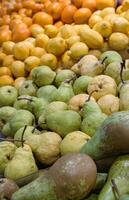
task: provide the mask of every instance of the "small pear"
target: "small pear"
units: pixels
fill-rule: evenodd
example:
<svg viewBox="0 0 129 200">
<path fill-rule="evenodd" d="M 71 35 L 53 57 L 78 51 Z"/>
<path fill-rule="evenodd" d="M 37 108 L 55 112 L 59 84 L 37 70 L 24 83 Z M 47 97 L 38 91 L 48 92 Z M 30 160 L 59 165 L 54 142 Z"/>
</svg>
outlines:
<svg viewBox="0 0 129 200">
<path fill-rule="evenodd" d="M 56 92 L 57 88 L 53 85 L 46 85 L 48 86 L 43 86 L 38 89 L 37 93 L 37 97 L 42 98 L 48 102 L 49 102 L 53 101 L 52 97 L 54 92 Z"/>
<path fill-rule="evenodd" d="M 36 94 L 37 89 L 38 89 L 36 85 L 34 84 L 32 80 L 26 80 L 26 82 L 25 80 L 21 86 L 20 86 L 18 91 L 19 93 L 19 95 L 26 95 L 35 96 Z"/>
<path fill-rule="evenodd" d="M 5 107 L 1 107 L 0 110 L 0 127 L 3 128 L 4 124 L 7 122 L 10 117 L 16 110 L 14 107 L 8 106 L 3 106 Z"/>
<path fill-rule="evenodd" d="M 6 167 L 9 161 L 12 159 L 17 148 L 16 145 L 13 144 L 13 143 L 5 141 L 1 142 L 0 143 L 0 173 L 1 173 L 3 174 Z"/>
<path fill-rule="evenodd" d="M 32 135 L 29 137 L 28 138 L 26 142 L 31 148 L 35 155 L 36 159 L 40 161 L 41 163 L 49 165 L 53 163 L 59 158 L 60 148 L 60 144 L 62 140 L 60 136 L 57 133 L 53 132 L 44 132 L 43 134 L 39 135 Z"/>
<path fill-rule="evenodd" d="M 6 178 L 11 178 L 9 179 L 15 180 L 23 177 L 38 171 L 38 169 L 35 162 L 31 149 L 28 145 L 24 145 L 24 147 L 20 147 L 16 150 L 14 155 L 12 159 L 7 165 L 5 169 L 5 170 L 4 174 Z"/>
</svg>

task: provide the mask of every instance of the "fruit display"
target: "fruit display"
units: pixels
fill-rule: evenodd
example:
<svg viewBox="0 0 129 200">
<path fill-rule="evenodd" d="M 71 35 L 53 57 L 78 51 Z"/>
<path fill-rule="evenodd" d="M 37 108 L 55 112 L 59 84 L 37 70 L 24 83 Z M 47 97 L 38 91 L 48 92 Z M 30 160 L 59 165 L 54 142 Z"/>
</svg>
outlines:
<svg viewBox="0 0 129 200">
<path fill-rule="evenodd" d="M 128 186 L 129 168 L 129 69 L 129 0 L 117 1 L 109 0 L 10 0 L 10 1 L 4 0 L 0 3 L 0 200 L 118 200 L 129 200 L 129 190 Z"/>
</svg>

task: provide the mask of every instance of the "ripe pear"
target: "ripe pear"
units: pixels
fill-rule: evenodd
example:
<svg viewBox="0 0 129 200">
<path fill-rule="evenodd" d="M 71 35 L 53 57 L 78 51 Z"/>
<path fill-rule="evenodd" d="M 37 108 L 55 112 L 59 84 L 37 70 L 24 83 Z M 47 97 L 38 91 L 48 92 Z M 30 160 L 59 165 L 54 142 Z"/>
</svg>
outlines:
<svg viewBox="0 0 129 200">
<path fill-rule="evenodd" d="M 97 101 L 99 102 L 97 102 L 103 113 L 107 114 L 108 115 L 112 114 L 112 113 L 120 111 L 119 110 L 119 100 L 120 102 L 119 98 L 114 96 L 115 95 L 109 94 L 104 96 L 103 96 Z"/>
<path fill-rule="evenodd" d="M 56 75 L 57 74 L 53 71 L 52 71 L 50 67 L 46 66 L 38 66 L 40 67 L 35 67 L 31 72 L 33 82 L 39 87 L 52 84 Z"/>
<path fill-rule="evenodd" d="M 90 83 L 89 82 L 88 89 L 88 93 L 91 94 L 93 92 L 92 96 L 97 100 L 101 97 L 108 94 L 116 95 L 117 93 L 117 85 L 114 79 L 109 76 L 105 75 L 101 75 L 94 77 Z"/>
<path fill-rule="evenodd" d="M 76 75 L 72 70 L 68 69 L 64 69 L 60 71 L 59 71 L 56 76 L 55 79 L 55 81 L 54 82 L 57 87 L 58 87 L 62 84 L 61 83 L 68 79 L 70 79 L 74 77 L 76 77 Z"/>
<path fill-rule="evenodd" d="M 82 147 L 90 138 L 91 137 L 86 134 L 80 131 L 74 131 L 76 132 L 72 132 L 66 135 L 62 141 L 60 145 L 61 156 L 62 155 L 64 155 L 70 153 L 79 153 L 81 148 L 82 148 Z"/>
<path fill-rule="evenodd" d="M 11 131 L 10 136 L 14 136 L 14 135 L 18 129 L 19 130 L 22 127 L 26 125 L 30 125 L 30 126 L 34 124 L 35 119 L 33 114 L 30 112 L 26 110 L 21 110 L 23 109 L 19 110 L 18 110 L 12 114 L 11 118 L 9 119 L 7 123 L 9 129 L 10 127 Z M 7 133 L 3 132 L 4 135 L 7 135 L 5 134 Z"/>
<path fill-rule="evenodd" d="M 89 96 L 88 94 L 80 94 L 73 96 L 70 100 L 68 106 L 70 110 L 73 110 L 77 112 L 80 112 L 87 100 L 88 100 Z M 96 100 L 92 97 L 91 96 L 91 100 L 95 101 Z"/>
<path fill-rule="evenodd" d="M 47 129 L 46 123 L 46 119 L 47 115 L 48 115 L 57 111 L 62 110 L 67 110 L 68 108 L 67 104 L 64 102 L 56 101 L 54 101 L 52 102 L 46 106 L 45 110 L 44 111 L 39 118 L 38 121 L 39 126 L 43 129 Z"/>
<path fill-rule="evenodd" d="M 37 87 L 33 82 L 32 80 L 26 80 L 26 82 L 25 80 L 21 86 L 20 86 L 18 91 L 19 93 L 19 95 L 25 95 L 36 96 L 36 92 L 38 88 Z"/>
<path fill-rule="evenodd" d="M 15 153 L 12 159 L 7 165 L 5 169 L 4 176 L 5 174 L 5 177 L 10 179 L 15 180 L 23 177 L 38 171 L 38 169 L 35 162 L 31 149 L 28 145 L 24 145 L 24 147 L 20 147 L 16 149 Z"/>
<path fill-rule="evenodd" d="M 69 101 L 74 95 L 73 89 L 71 84 L 70 83 L 66 83 L 65 82 L 61 83 L 61 84 L 57 90 L 57 92 L 56 90 L 53 94 L 53 97 L 52 97 L 54 101 L 61 101 L 66 103 L 70 102 Z"/>
<path fill-rule="evenodd" d="M 8 106 L 3 106 L 5 107 L 1 107 L 0 110 L 0 127 L 3 128 L 4 124 L 7 122 L 10 117 L 16 110 L 14 107 Z"/>
<path fill-rule="evenodd" d="M 52 98 L 53 92 L 54 92 L 58 89 L 53 85 L 46 85 L 48 86 L 43 86 L 38 89 L 37 93 L 37 97 L 45 99 L 47 102 L 51 102 L 53 99 Z"/>
<path fill-rule="evenodd" d="M 121 55 L 117 52 L 115 51 L 109 50 L 111 51 L 107 51 L 103 53 L 100 57 L 100 59 L 105 65 L 106 66 L 113 62 L 117 62 L 122 63 L 123 62 L 122 59 Z"/>
<path fill-rule="evenodd" d="M 15 87 L 11 86 L 4 86 L 0 87 L 0 107 L 5 106 L 12 106 L 16 99 L 18 95 L 17 89 Z"/>
<path fill-rule="evenodd" d="M 41 134 L 41 132 L 33 126 L 27 126 L 27 128 L 26 128 L 24 133 L 23 140 L 25 140 L 31 135 L 36 134 L 38 134 L 36 135 Z M 21 128 L 16 132 L 14 136 L 14 140 L 21 140 L 22 139 L 22 135 L 24 128 L 23 126 L 22 128 Z M 20 145 L 21 147 L 21 142 L 17 142 L 19 141 L 15 142 L 15 145 L 19 147 Z"/>
<path fill-rule="evenodd" d="M 3 174 L 6 167 L 9 161 L 12 159 L 17 148 L 15 144 L 11 143 L 12 142 L 2 141 L 4 142 L 0 142 L 0 175 L 1 173 Z"/>
<path fill-rule="evenodd" d="M 16 183 L 12 180 L 6 179 L 7 178 L 3 178 L 1 179 L 0 180 L 0 199 L 2 200 L 6 199 L 4 200 L 9 199 L 11 199 L 13 193 L 17 191 L 19 188 Z"/>
<path fill-rule="evenodd" d="M 37 160 L 44 164 L 45 164 L 49 165 L 53 163 L 59 158 L 60 150 L 60 144 L 62 140 L 60 136 L 57 133 L 53 132 L 44 132 L 43 134 L 37 135 L 32 135 L 27 138 L 26 143 L 27 144 L 29 145 L 34 153 Z"/>
<path fill-rule="evenodd" d="M 88 84 L 89 84 L 92 79 L 92 77 L 90 76 L 83 75 L 85 76 L 81 76 L 76 79 L 73 85 L 73 90 L 76 95 L 79 94 L 83 93 L 87 93 Z"/>
<path fill-rule="evenodd" d="M 47 125 L 48 128 L 53 131 L 56 132 L 63 137 L 69 133 L 75 131 L 79 130 L 80 128 L 81 122 L 81 118 L 79 114 L 77 112 L 68 110 L 69 111 L 66 110 L 62 111 L 55 111 L 55 112 L 48 115 L 46 119 Z"/>
</svg>

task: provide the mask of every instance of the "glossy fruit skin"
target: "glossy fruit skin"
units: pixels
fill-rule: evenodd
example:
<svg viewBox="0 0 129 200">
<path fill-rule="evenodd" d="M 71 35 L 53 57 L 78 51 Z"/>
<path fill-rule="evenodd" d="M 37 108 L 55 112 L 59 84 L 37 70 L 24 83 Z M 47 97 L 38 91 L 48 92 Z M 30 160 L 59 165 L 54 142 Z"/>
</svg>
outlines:
<svg viewBox="0 0 129 200">
<path fill-rule="evenodd" d="M 77 24 L 83 24 L 87 22 L 92 13 L 90 10 L 91 9 L 85 8 L 82 8 L 78 9 L 75 13 L 73 19 L 74 17 L 74 22 Z"/>
<path fill-rule="evenodd" d="M 77 10 L 77 8 L 73 5 L 69 5 L 65 7 L 62 12 L 61 16 L 61 20 L 65 23 L 70 24 L 74 21 L 73 17 L 75 13 Z"/>
</svg>

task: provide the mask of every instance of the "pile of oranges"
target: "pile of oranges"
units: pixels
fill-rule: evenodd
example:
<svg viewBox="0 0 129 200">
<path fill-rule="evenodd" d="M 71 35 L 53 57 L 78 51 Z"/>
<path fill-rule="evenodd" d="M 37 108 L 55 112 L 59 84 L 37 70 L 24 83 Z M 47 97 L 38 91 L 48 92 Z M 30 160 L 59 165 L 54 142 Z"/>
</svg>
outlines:
<svg viewBox="0 0 129 200">
<path fill-rule="evenodd" d="M 57 36 L 60 28 L 66 24 L 87 24 L 90 18 L 96 10 L 101 10 L 107 7 L 115 7 L 117 1 L 113 0 L 9 0 L 3 0 L 0 4 L 0 86 L 5 85 L 17 84 L 24 82 L 24 77 L 28 77 L 32 69 L 40 64 L 41 57 L 46 53 L 45 46 L 50 38 L 53 38 Z M 51 53 L 46 57 L 49 61 L 49 63 L 52 58 L 52 68 L 55 69 L 54 65 L 57 64 L 57 57 Z M 14 47 L 17 42 L 18 44 L 15 51 Z M 69 56 L 65 53 L 64 59 Z M 72 40 L 78 40 L 77 36 Z M 22 41 L 26 41 L 26 43 L 21 43 Z"/>
</svg>

